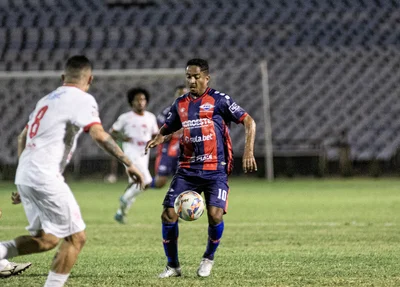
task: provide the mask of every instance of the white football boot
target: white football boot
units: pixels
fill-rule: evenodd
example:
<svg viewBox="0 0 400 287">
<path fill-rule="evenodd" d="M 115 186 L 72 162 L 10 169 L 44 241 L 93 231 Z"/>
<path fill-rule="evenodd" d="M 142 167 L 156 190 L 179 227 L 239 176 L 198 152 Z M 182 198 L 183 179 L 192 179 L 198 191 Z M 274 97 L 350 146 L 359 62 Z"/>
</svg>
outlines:
<svg viewBox="0 0 400 287">
<path fill-rule="evenodd" d="M 181 275 L 181 271 L 180 267 L 175 268 L 167 266 L 166 266 L 165 270 L 160 274 L 159 274 L 158 278 L 178 277 L 182 276 Z"/>
<path fill-rule="evenodd" d="M 200 263 L 200 265 L 197 271 L 197 275 L 201 277 L 207 277 L 210 275 L 214 262 L 215 261 L 205 258 L 203 258 Z"/>
<path fill-rule="evenodd" d="M 31 263 L 30 262 L 26 263 L 18 263 L 10 262 L 1 270 L 0 271 L 0 278 L 6 278 L 8 277 L 17 275 L 21 273 L 27 269 L 31 266 Z"/>
</svg>

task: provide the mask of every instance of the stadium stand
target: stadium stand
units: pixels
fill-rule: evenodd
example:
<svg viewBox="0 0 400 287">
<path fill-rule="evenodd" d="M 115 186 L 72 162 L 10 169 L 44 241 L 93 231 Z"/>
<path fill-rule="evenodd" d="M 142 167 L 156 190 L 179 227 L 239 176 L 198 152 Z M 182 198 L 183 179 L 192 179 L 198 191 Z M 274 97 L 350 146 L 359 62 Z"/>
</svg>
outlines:
<svg viewBox="0 0 400 287">
<path fill-rule="evenodd" d="M 273 140 L 277 142 L 302 140 L 329 142 L 344 128 L 348 130 L 353 160 L 390 160 L 396 153 L 400 144 L 399 125 L 400 106 L 398 102 L 400 54 L 400 25 L 399 2 L 394 0 L 319 1 L 307 0 L 258 1 L 220 0 L 211 1 L 167 0 L 152 1 L 153 5 L 131 6 L 106 6 L 107 1 L 85 0 L 5 0 L 0 2 L 0 46 L 0 72 L 61 70 L 65 59 L 76 53 L 83 53 L 93 60 L 97 69 L 183 68 L 187 59 L 197 57 L 207 58 L 216 77 L 213 86 L 227 92 L 251 112 L 257 122 L 256 156 L 264 155 L 260 61 L 266 58 L 268 65 Z M 0 163 L 16 163 L 15 138 L 24 125 L 35 101 L 60 83 L 57 79 L 24 79 L 0 78 L 1 117 L 0 128 Z M 103 79 L 97 80 L 91 92 L 98 98 L 105 127 L 109 127 L 125 103 L 122 99 L 125 90 L 134 84 L 146 84 L 137 79 Z M 162 79 L 157 85 L 148 86 L 153 98 L 149 108 L 156 113 L 167 103 L 165 91 L 175 84 Z M 244 142 L 237 128 L 232 128 L 236 153 L 241 154 Z M 85 142 L 82 149 L 87 157 L 105 157 L 101 151 L 91 148 Z M 337 150 L 326 144 L 327 159 L 337 159 Z"/>
</svg>

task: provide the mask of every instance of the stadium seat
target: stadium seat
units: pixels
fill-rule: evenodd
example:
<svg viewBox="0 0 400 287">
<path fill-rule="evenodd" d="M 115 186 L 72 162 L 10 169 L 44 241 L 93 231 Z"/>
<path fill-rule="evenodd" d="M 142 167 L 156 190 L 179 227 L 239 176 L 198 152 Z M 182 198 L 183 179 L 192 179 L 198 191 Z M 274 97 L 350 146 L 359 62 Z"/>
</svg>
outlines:
<svg viewBox="0 0 400 287">
<path fill-rule="evenodd" d="M 398 96 L 397 88 L 399 80 L 397 71 L 400 66 L 398 15 L 396 1 L 381 1 L 365 0 L 361 6 L 350 1 L 270 1 L 208 0 L 188 1 L 156 1 L 157 5 L 145 7 L 108 7 L 101 1 L 8 0 L 0 2 L 0 40 L 0 71 L 61 70 L 67 57 L 82 52 L 92 60 L 96 69 L 181 68 L 189 58 L 202 57 L 209 60 L 212 74 L 212 86 L 228 93 L 250 112 L 258 124 L 264 120 L 262 107 L 260 61 L 266 59 L 268 66 L 268 86 L 273 136 L 277 138 L 327 138 L 338 129 L 347 128 L 353 144 L 352 156 L 356 159 L 380 158 L 388 159 L 396 153 L 400 140 L 396 134 L 399 109 L 393 108 Z M 14 114 L 18 111 L 26 116 L 29 112 L 27 107 L 14 106 L 10 98 L 19 86 L 27 86 L 38 91 L 51 90 L 59 80 L 29 81 L 22 79 L 9 80 L 0 78 L 0 86 L 8 91 L 4 97 Z M 115 117 L 121 106 L 110 105 L 113 93 L 122 94 L 127 86 L 122 81 L 103 79 L 97 83 L 101 89 L 93 87 L 101 100 L 102 111 L 108 117 Z M 243 150 L 242 129 L 232 129 L 232 136 L 237 143 L 234 152 Z M 262 125 L 257 125 L 257 154 L 262 155 L 264 151 Z M 0 151 L 0 161 L 10 160 L 15 148 L 7 145 L 6 151 Z M 155 83 L 156 104 L 163 104 L 162 90 Z M 91 155 L 99 156 L 101 152 L 88 149 Z M 0 120 L 0 130 L 5 130 L 5 124 Z M 152 101 L 151 109 L 161 108 Z M 10 131 L 5 137 L 11 137 L 17 131 Z M 328 156 L 334 156 L 335 151 L 328 151 Z"/>
</svg>

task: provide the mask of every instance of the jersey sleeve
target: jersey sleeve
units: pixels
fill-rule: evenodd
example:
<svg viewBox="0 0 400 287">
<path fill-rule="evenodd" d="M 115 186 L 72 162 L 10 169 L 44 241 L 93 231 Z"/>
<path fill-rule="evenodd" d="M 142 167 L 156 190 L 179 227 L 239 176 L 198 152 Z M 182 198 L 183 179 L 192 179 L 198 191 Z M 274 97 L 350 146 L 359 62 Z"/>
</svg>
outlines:
<svg viewBox="0 0 400 287">
<path fill-rule="evenodd" d="M 235 122 L 236 124 L 241 123 L 246 116 L 247 116 L 247 112 L 234 101 L 230 96 L 226 95 L 221 95 L 221 99 L 218 102 L 219 108 L 225 121 L 229 123 L 230 122 Z"/>
<path fill-rule="evenodd" d="M 165 122 L 163 126 L 166 129 L 167 133 L 167 134 L 172 133 L 182 128 L 182 124 L 178 113 L 178 100 L 180 99 L 177 99 L 173 104 L 170 109 L 170 110 L 167 115 L 166 118 Z"/>
<path fill-rule="evenodd" d="M 156 118 L 155 115 L 153 119 L 152 130 L 152 135 L 156 135 L 158 133 L 159 129 L 159 126 Z"/>
<path fill-rule="evenodd" d="M 79 104 L 79 108 L 77 109 L 77 113 L 75 121 L 75 124 L 80 127 L 84 129 L 85 132 L 88 132 L 91 126 L 95 124 L 101 124 L 101 121 L 99 115 L 98 106 L 96 100 L 92 97 L 94 96 L 89 95 L 88 97 L 85 97 L 83 101 Z"/>
<path fill-rule="evenodd" d="M 125 123 L 124 116 L 123 114 L 119 116 L 117 120 L 116 120 L 112 126 L 112 129 L 118 132 L 122 132 L 124 128 Z"/>
</svg>

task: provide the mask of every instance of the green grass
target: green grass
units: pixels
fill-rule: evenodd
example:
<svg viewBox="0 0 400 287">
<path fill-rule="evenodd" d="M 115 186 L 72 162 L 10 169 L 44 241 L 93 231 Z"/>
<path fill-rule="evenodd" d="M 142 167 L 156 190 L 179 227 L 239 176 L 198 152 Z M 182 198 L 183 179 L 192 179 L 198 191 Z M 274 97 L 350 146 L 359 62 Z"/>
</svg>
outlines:
<svg viewBox="0 0 400 287">
<path fill-rule="evenodd" d="M 88 241 L 79 258 L 66 286 L 273 286 L 400 286 L 400 179 L 325 179 L 281 180 L 271 183 L 258 179 L 244 177 L 230 180 L 229 212 L 225 217 L 225 232 L 216 255 L 216 262 L 210 278 L 197 278 L 196 273 L 207 239 L 207 221 L 205 216 L 194 222 L 180 222 L 179 251 L 183 277 L 160 280 L 156 276 L 164 269 L 165 261 L 161 238 L 160 214 L 165 190 L 149 190 L 139 198 L 128 216 L 129 224 L 119 225 L 113 219 L 120 195 L 125 186 L 123 181 L 116 184 L 105 184 L 101 182 L 79 182 L 70 184 L 80 204 L 87 227 Z M 25 233 L 26 219 L 21 206 L 10 205 L 10 192 L 16 189 L 11 183 L 0 183 L 0 206 L 3 210 L 3 216 L 0 220 L 0 242 Z M 31 261 L 33 266 L 22 275 L 0 281 L 0 286 L 43 286 L 55 251 L 15 258 L 16 262 Z"/>
</svg>

